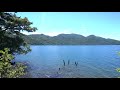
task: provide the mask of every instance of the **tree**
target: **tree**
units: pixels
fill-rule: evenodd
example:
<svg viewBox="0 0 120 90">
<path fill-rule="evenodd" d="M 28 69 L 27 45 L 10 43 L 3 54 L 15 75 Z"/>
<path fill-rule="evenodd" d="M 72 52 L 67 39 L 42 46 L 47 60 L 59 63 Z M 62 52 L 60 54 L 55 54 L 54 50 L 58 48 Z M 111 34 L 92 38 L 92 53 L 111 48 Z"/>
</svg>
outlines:
<svg viewBox="0 0 120 90">
<path fill-rule="evenodd" d="M 11 62 L 13 59 L 14 58 L 13 55 L 12 55 L 8 53 L 9 51 L 9 49 L 7 48 L 5 48 L 4 51 L 0 50 L 0 54 L 1 52 L 2 54 L 0 57 L 0 78 L 17 78 L 23 75 L 25 75 L 25 70 L 26 66 L 25 65 L 21 63 L 17 63 L 13 65 L 11 65 Z"/>
<path fill-rule="evenodd" d="M 37 28 L 35 27 L 31 27 L 32 22 L 29 21 L 27 17 L 23 18 L 16 16 L 16 13 L 13 14 L 13 13 L 4 12 L 0 12 L 0 50 L 4 50 L 4 48 L 8 48 L 10 49 L 9 53 L 13 54 L 18 53 L 16 54 L 21 54 L 25 53 L 25 54 L 30 51 L 30 47 L 28 46 L 27 41 L 26 43 L 23 37 L 23 33 L 22 35 L 21 31 L 33 32 L 37 30 Z"/>
<path fill-rule="evenodd" d="M 117 68 L 116 71 L 119 72 L 120 72 L 120 68 Z M 120 56 L 120 52 L 118 52 L 118 56 Z M 118 78 L 120 78 L 119 76 Z"/>
<path fill-rule="evenodd" d="M 4 12 L 0 12 L 0 78 L 17 78 L 25 74 L 25 70 L 26 66 L 24 64 L 20 63 L 18 63 L 12 64 L 12 61 L 14 57 L 12 56 L 15 54 L 25 54 L 30 51 L 30 47 L 28 46 L 27 41 L 26 43 L 23 37 L 25 36 L 20 32 L 22 31 L 33 32 L 37 30 L 37 28 L 35 27 L 31 27 L 32 22 L 31 22 L 26 18 L 28 17 L 23 18 L 16 16 L 16 14 Z"/>
</svg>

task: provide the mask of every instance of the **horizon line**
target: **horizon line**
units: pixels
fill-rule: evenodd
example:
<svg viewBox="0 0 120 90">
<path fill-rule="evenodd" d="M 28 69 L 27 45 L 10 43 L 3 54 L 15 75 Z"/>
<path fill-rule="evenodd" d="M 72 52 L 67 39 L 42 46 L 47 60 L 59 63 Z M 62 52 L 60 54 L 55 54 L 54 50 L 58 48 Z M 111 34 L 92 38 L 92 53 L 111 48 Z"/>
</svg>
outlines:
<svg viewBox="0 0 120 90">
<path fill-rule="evenodd" d="M 61 34 L 72 34 L 81 35 L 85 37 L 87 37 L 93 35 L 97 37 L 99 37 L 107 39 L 111 39 L 120 41 L 120 40 L 111 38 L 107 38 L 100 36 L 98 36 L 94 34 L 84 35 L 76 33 L 60 33 L 56 35 L 50 35 L 42 33 L 33 33 L 29 34 L 23 33 L 21 34 L 30 35 L 41 35 L 41 34 L 51 37 L 57 36 Z"/>
</svg>

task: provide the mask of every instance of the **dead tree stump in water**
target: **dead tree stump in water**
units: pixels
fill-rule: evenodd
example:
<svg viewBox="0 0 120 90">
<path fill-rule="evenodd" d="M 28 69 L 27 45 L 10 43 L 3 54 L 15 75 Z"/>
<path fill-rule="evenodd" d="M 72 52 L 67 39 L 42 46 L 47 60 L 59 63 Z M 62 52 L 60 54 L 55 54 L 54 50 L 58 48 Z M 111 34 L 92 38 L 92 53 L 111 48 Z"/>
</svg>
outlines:
<svg viewBox="0 0 120 90">
<path fill-rule="evenodd" d="M 64 67 L 65 65 L 65 61 L 63 59 Z"/>
</svg>

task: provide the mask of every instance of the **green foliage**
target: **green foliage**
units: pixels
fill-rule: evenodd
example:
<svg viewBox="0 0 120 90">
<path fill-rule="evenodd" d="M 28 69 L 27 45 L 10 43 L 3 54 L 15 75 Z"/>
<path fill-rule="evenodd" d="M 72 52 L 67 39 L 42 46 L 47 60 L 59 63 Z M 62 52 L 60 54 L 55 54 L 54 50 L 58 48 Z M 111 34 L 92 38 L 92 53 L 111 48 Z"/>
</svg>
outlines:
<svg viewBox="0 0 120 90">
<path fill-rule="evenodd" d="M 120 52 L 118 52 L 119 57 L 120 56 Z"/>
<path fill-rule="evenodd" d="M 120 68 L 117 68 L 116 71 L 119 72 L 120 72 Z M 120 52 L 118 52 L 119 57 L 120 56 Z M 118 77 L 119 79 L 120 77 L 120 76 Z"/>
<path fill-rule="evenodd" d="M 0 78 L 17 78 L 23 75 L 25 75 L 25 70 L 26 66 L 21 63 L 17 63 L 14 65 L 11 64 L 11 60 L 12 61 L 14 57 L 10 54 L 9 53 L 10 50 L 7 48 L 5 48 L 4 51 L 0 50 L 0 52 L 2 55 L 0 57 Z"/>
<path fill-rule="evenodd" d="M 10 53 L 12 54 L 16 53 L 21 54 L 25 53 L 25 54 L 30 51 L 30 48 L 29 47 L 25 41 L 23 37 L 23 34 L 21 33 L 22 31 L 33 32 L 37 30 L 37 28 L 29 26 L 33 23 L 29 21 L 27 17 L 23 18 L 16 16 L 16 14 L 4 12 L 0 12 L 0 50 L 4 50 L 5 47 L 6 49 L 6 47 L 10 49 Z"/>
<path fill-rule="evenodd" d="M 116 71 L 119 72 L 120 72 L 120 68 L 117 68 Z"/>
<path fill-rule="evenodd" d="M 100 37 L 92 35 L 91 35 L 87 37 L 81 36 L 83 35 L 75 34 L 60 34 L 56 36 L 52 37 L 42 34 L 38 34 L 36 35 L 28 35 L 24 36 L 24 37 L 27 43 L 28 42 L 29 44 L 36 45 L 120 45 L 120 41 L 109 39 L 107 39 Z"/>
</svg>

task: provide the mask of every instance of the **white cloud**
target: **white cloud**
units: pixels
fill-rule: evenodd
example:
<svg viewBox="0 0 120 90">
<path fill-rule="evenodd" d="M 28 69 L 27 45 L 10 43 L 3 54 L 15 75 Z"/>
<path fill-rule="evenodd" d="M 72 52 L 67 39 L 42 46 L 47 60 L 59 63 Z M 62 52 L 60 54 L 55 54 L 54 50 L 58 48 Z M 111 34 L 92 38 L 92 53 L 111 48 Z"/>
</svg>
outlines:
<svg viewBox="0 0 120 90">
<path fill-rule="evenodd" d="M 67 34 L 71 34 L 67 31 L 62 31 L 64 32 L 56 31 L 55 32 L 51 32 L 43 33 L 50 36 L 55 36 L 60 34 L 64 34 L 62 33 Z"/>
<path fill-rule="evenodd" d="M 51 30 L 51 32 L 44 32 L 44 34 L 51 36 L 55 36 L 61 34 L 68 34 L 72 33 L 71 30 L 71 29 L 58 30 L 58 28 L 55 32 L 55 30 Z"/>
<path fill-rule="evenodd" d="M 27 35 L 34 34 L 42 34 L 38 32 L 22 32 L 22 33 Z"/>
<path fill-rule="evenodd" d="M 22 33 L 27 35 L 34 34 L 43 34 L 51 36 L 55 36 L 61 34 L 71 34 L 71 32 L 72 34 L 71 29 L 66 29 L 62 30 L 57 30 L 59 31 L 55 30 L 57 31 L 53 30 L 52 30 L 48 32 L 36 32 L 38 31 L 34 32 L 28 32 L 30 33 L 26 32 L 22 32 Z M 46 31 L 45 29 L 44 31 Z"/>
</svg>

